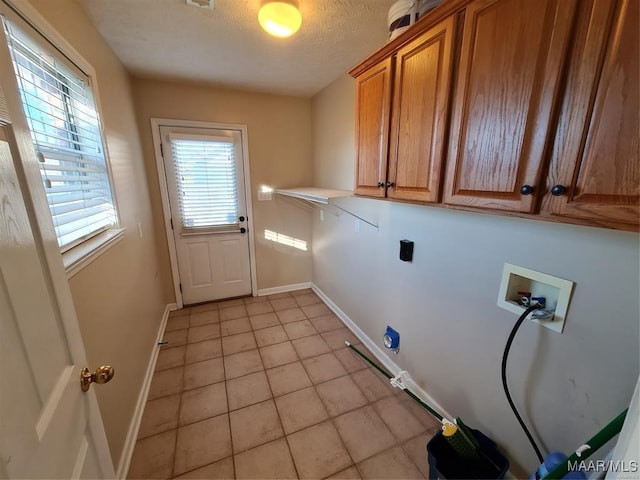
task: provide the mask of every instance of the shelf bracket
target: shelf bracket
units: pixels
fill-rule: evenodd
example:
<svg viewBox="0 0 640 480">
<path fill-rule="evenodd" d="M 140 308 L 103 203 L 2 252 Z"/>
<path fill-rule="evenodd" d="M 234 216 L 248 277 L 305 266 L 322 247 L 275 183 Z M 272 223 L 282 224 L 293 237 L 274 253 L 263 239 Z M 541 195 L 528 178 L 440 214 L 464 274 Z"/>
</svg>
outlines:
<svg viewBox="0 0 640 480">
<path fill-rule="evenodd" d="M 332 204 L 332 206 L 339 210 L 344 212 L 361 221 L 371 226 L 377 230 L 379 230 L 379 225 L 377 225 L 352 212 L 346 209 L 335 204 Z"/>
</svg>

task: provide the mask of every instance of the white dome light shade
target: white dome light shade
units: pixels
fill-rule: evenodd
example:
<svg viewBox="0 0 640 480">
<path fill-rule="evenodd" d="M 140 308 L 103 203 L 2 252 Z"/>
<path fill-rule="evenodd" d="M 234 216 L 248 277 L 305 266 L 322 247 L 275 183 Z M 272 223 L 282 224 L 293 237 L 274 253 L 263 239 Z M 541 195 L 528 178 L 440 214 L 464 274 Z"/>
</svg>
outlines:
<svg viewBox="0 0 640 480">
<path fill-rule="evenodd" d="M 291 36 L 298 31 L 302 23 L 302 16 L 299 10 L 297 1 L 293 0 L 264 0 L 258 14 L 258 19 L 261 26 L 266 32 L 273 36 L 284 38 Z"/>
</svg>

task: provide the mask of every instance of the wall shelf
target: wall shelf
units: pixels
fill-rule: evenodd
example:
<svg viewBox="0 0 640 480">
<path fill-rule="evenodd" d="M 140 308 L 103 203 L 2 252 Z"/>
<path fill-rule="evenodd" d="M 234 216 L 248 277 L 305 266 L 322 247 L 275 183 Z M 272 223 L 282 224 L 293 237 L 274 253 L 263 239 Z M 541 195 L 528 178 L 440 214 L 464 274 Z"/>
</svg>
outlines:
<svg viewBox="0 0 640 480">
<path fill-rule="evenodd" d="M 353 195 L 352 191 L 319 188 L 317 187 L 298 187 L 300 188 L 282 189 L 274 189 L 273 193 L 306 201 L 315 206 L 330 205 L 330 200 L 338 198 L 347 198 Z M 338 210 L 348 214 L 359 220 L 360 220 L 379 230 L 379 226 L 340 206 L 332 203 L 331 206 Z"/>
<path fill-rule="evenodd" d="M 273 192 L 274 193 L 300 199 L 323 204 L 328 204 L 330 199 L 337 198 L 344 198 L 352 196 L 353 192 L 344 190 L 327 189 L 315 187 L 299 187 L 301 188 L 281 189 L 274 189 Z"/>
</svg>

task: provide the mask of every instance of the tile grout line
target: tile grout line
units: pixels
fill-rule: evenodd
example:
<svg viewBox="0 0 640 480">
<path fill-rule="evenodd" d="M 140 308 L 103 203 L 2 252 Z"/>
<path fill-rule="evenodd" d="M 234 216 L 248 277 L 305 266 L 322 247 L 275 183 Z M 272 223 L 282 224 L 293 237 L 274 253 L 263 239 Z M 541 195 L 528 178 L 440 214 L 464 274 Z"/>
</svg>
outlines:
<svg viewBox="0 0 640 480">
<path fill-rule="evenodd" d="M 271 395 L 271 399 L 273 402 L 283 434 L 283 437 L 287 446 L 287 447 L 296 476 L 299 480 L 300 477 L 291 448 L 288 440 L 287 435 L 284 429 L 284 424 L 282 420 L 281 415 L 276 402 L 275 398 L 269 377 L 266 372 L 266 367 L 264 370 L 267 381 Z M 265 367 L 263 358 L 260 350 L 258 347 L 258 352 L 264 367 Z M 251 329 L 253 334 L 255 339 L 255 330 Z M 271 304 L 272 309 L 274 304 Z M 279 322 L 279 317 L 276 316 Z M 298 356 L 296 351 L 296 357 Z M 286 336 L 286 330 L 285 333 Z"/>
<path fill-rule="evenodd" d="M 229 402 L 229 396 L 228 381 L 226 375 L 226 368 L 225 361 L 224 347 L 222 343 L 222 330 L 221 332 L 221 342 L 222 360 L 223 376 L 225 388 L 225 394 L 227 406 L 227 422 L 229 430 L 229 438 L 231 450 L 231 455 L 230 455 L 232 467 L 233 476 L 234 480 L 237 476 L 236 473 L 235 460 L 233 452 L 233 432 L 231 426 L 231 414 Z M 217 461 L 224 460 L 222 459 Z"/>
<path fill-rule="evenodd" d="M 303 368 L 311 380 L 312 386 L 316 395 L 317 395 L 325 409 L 329 417 L 328 421 L 329 421 L 337 434 L 343 448 L 349 457 L 351 463 L 361 477 L 362 477 L 358 468 L 355 462 L 351 453 L 344 442 L 344 440 L 341 435 L 335 424 L 334 419 L 329 412 L 325 403 L 322 398 L 319 394 L 317 390 L 316 385 L 311 378 L 307 369 L 301 361 Z M 334 472 L 323 478 L 327 478 L 330 476 L 340 472 L 351 467 L 349 466 L 341 470 L 338 470 L 338 472 Z M 312 324 L 316 331 L 315 325 Z M 313 356 L 308 358 L 314 358 Z M 330 351 L 333 353 L 333 350 Z M 311 427 L 306 427 L 309 428 Z"/>
<path fill-rule="evenodd" d="M 180 417 L 182 405 L 182 398 L 184 390 L 184 386 L 185 366 L 183 365 L 182 369 L 181 382 L 181 386 L 179 394 L 178 403 L 178 409 L 176 423 L 176 433 L 174 445 L 174 450 L 172 466 L 171 474 L 171 478 L 175 477 L 175 472 L 178 449 L 177 448 L 178 444 L 178 440 L 180 429 Z M 190 327 L 191 319 L 191 313 L 189 313 L 189 328 L 187 328 L 187 345 L 188 343 L 188 335 Z M 186 360 L 186 346 L 185 348 L 185 362 Z"/>
</svg>

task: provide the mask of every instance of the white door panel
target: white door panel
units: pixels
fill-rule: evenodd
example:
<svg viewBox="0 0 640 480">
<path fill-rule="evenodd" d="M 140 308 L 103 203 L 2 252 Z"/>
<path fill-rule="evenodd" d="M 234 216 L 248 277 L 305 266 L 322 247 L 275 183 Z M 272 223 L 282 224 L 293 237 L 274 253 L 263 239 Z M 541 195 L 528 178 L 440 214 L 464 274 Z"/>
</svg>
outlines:
<svg viewBox="0 0 640 480">
<path fill-rule="evenodd" d="M 164 126 L 160 128 L 166 182 L 168 191 L 176 253 L 183 303 L 186 305 L 251 294 L 251 283 L 248 235 L 246 231 L 246 212 L 243 151 L 241 133 L 237 130 L 229 130 Z M 220 158 L 230 159 L 225 164 Z"/>
<path fill-rule="evenodd" d="M 245 252 L 244 237 L 239 238 L 223 238 L 217 239 L 216 249 L 223 260 L 219 266 L 220 269 L 216 273 L 222 284 L 229 290 L 237 288 L 238 284 L 243 284 L 247 281 L 246 274 L 249 268 L 249 261 Z"/>
<path fill-rule="evenodd" d="M 0 127 L 0 196 L 3 206 L 0 210 L 0 342 L 0 455 L 5 475 L 11 478 L 73 478 L 75 472 L 80 477 L 83 471 L 90 472 L 95 479 L 113 475 L 113 465 L 101 465 L 95 450 L 95 442 L 87 440 L 87 436 L 95 433 L 90 430 L 90 401 L 96 402 L 93 392 L 83 393 L 80 388 L 79 374 L 86 361 L 74 357 L 73 351 L 84 348 L 77 345 L 73 348 L 69 344 L 70 339 L 78 339 L 79 335 L 67 334 L 64 328 L 69 328 L 69 318 L 63 326 L 58 302 L 71 301 L 70 297 L 60 299 L 53 290 L 40 239 L 34 235 L 18 178 L 14 169 L 12 152 L 7 141 L 7 127 Z M 93 446 L 81 455 L 83 442 Z M 102 437 L 103 448 L 107 448 L 103 430 L 96 434 Z"/>
<path fill-rule="evenodd" d="M 228 240 L 221 240 L 219 243 L 219 249 L 224 260 L 221 274 L 222 280 L 225 284 L 231 284 L 242 281 L 242 267 L 241 242 L 237 239 L 230 239 Z"/>
<path fill-rule="evenodd" d="M 209 250 L 209 242 L 205 240 L 196 241 L 192 240 L 186 240 L 183 251 L 186 255 L 186 259 L 183 263 L 188 266 L 185 272 L 186 278 L 184 283 L 190 288 L 194 288 L 211 287 L 213 283 L 213 278 L 211 268 L 211 256 Z"/>
</svg>

